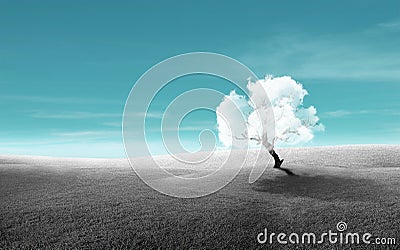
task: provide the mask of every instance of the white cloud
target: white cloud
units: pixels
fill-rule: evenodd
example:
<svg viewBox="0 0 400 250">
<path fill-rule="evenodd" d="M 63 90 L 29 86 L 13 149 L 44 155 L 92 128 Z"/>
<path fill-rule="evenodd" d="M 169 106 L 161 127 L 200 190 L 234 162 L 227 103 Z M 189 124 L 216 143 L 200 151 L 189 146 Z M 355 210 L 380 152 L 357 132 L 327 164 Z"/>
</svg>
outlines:
<svg viewBox="0 0 400 250">
<path fill-rule="evenodd" d="M 123 115 L 119 113 L 106 113 L 86 112 L 79 112 L 81 111 L 73 112 L 67 112 L 51 113 L 47 113 L 39 111 L 36 111 L 32 112 L 31 117 L 35 118 L 48 119 L 84 119 L 99 118 L 116 117 L 120 117 Z"/>
<path fill-rule="evenodd" d="M 30 138 L 26 138 L 22 140 L 14 139 L 6 139 L 0 142 L 0 147 L 2 154 L 36 155 L 51 156 L 84 157 L 123 157 L 124 154 L 121 131 L 119 130 L 77 130 L 75 131 L 56 131 L 49 133 L 51 134 Z"/>
<path fill-rule="evenodd" d="M 24 95 L 0 95 L 0 99 L 4 99 L 16 101 L 23 101 L 27 102 L 44 103 L 65 104 L 117 104 L 122 103 L 119 101 L 105 99 L 91 98 L 67 97 L 69 96 L 57 97 L 46 96 Z"/>
<path fill-rule="evenodd" d="M 308 94 L 301 84 L 297 82 L 288 76 L 274 78 L 270 77 L 253 82 L 249 82 L 247 86 L 250 96 L 250 100 L 232 91 L 229 96 L 226 96 L 217 109 L 218 136 L 222 144 L 227 147 L 234 146 L 241 146 L 240 143 L 236 145 L 235 137 L 241 137 L 244 132 L 248 138 L 262 138 L 263 143 L 267 141 L 272 144 L 276 141 L 280 145 L 288 144 L 293 145 L 304 143 L 313 139 L 315 131 L 324 129 L 323 125 L 319 123 L 316 107 L 312 106 L 306 108 L 302 106 L 304 97 Z M 276 134 L 271 134 L 272 122 L 268 119 L 272 119 L 275 118 L 275 129 L 272 131 Z M 266 103 L 265 92 L 270 100 L 270 105 Z"/>
<path fill-rule="evenodd" d="M 378 23 L 377 25 L 378 27 L 391 30 L 400 31 L 400 21 L 396 20 L 395 21 L 387 22 Z"/>
<path fill-rule="evenodd" d="M 78 131 L 60 132 L 56 132 L 52 133 L 52 135 L 61 137 L 74 138 L 81 138 L 79 139 L 86 138 L 90 138 L 95 139 L 108 137 L 112 137 L 121 136 L 121 131 L 119 130 L 115 131 L 115 130 L 110 131 L 108 130 L 86 130 L 82 131 Z"/>
<path fill-rule="evenodd" d="M 390 27 L 391 30 L 398 29 L 397 22 L 389 22 L 381 25 L 387 28 L 368 27 L 373 28 L 374 32 L 362 30 L 355 34 L 344 34 L 340 37 L 326 36 L 320 37 L 312 36 L 308 36 L 299 32 L 290 32 L 277 36 L 269 36 L 265 39 L 256 39 L 247 45 L 246 53 L 241 56 L 240 60 L 260 72 L 268 71 L 274 74 L 288 74 L 297 78 L 313 79 L 365 79 L 369 81 L 373 80 L 398 81 L 400 78 L 400 55 L 399 50 L 394 49 L 393 44 L 396 44 L 396 38 L 391 39 L 387 39 L 387 46 L 382 46 L 382 43 L 375 42 L 377 36 L 384 37 L 381 33 Z"/>
<path fill-rule="evenodd" d="M 337 111 L 332 111 L 326 112 L 325 111 L 324 116 L 331 117 L 339 118 L 340 117 L 350 116 L 364 114 L 368 114 L 374 111 L 364 110 L 355 111 L 345 110 L 335 110 Z"/>
<path fill-rule="evenodd" d="M 122 122 L 120 121 L 118 122 L 106 122 L 102 123 L 102 125 L 110 127 L 116 127 L 121 128 L 122 126 Z"/>
<path fill-rule="evenodd" d="M 12 145 L 6 143 L 0 143 L 0 150 L 2 154 L 25 155 L 46 156 L 65 157 L 106 158 L 121 158 L 125 157 L 124 148 L 122 142 L 84 142 L 65 142 L 55 141 L 51 142 L 47 141 L 33 141 L 29 143 L 28 142 L 16 143 Z"/>
<path fill-rule="evenodd" d="M 241 133 L 242 133 L 246 130 L 247 124 L 246 126 L 247 117 L 251 110 L 251 107 L 249 106 L 245 97 L 237 94 L 235 91 L 231 91 L 230 95 L 224 97 L 223 101 L 219 105 L 216 110 L 217 116 L 217 128 L 219 132 L 218 135 L 219 141 L 225 146 L 235 146 L 240 147 L 244 145 L 244 142 L 239 140 L 234 140 L 234 137 L 241 137 Z"/>
<path fill-rule="evenodd" d="M 134 115 L 134 116 L 143 118 L 145 117 L 147 118 L 162 119 L 164 114 L 161 112 L 139 112 L 132 115 Z M 125 115 L 127 115 L 126 113 Z"/>
</svg>

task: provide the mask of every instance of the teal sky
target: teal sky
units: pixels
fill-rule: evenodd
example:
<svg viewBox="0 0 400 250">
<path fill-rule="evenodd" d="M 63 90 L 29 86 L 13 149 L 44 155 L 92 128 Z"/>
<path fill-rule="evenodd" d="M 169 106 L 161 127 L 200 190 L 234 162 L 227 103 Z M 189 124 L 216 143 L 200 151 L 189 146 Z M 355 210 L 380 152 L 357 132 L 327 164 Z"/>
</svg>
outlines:
<svg viewBox="0 0 400 250">
<path fill-rule="evenodd" d="M 289 75 L 303 84 L 310 94 L 305 100 L 305 106 L 314 105 L 326 129 L 307 145 L 378 144 L 399 144 L 400 137 L 400 3 L 396 1 L 243 1 L 33 1 L 0 1 L 0 154 L 19 154 L 82 157 L 124 157 L 121 130 L 122 114 L 126 98 L 137 79 L 154 64 L 175 55 L 189 52 L 206 51 L 224 54 L 243 62 L 261 78 L 268 73 L 276 76 Z M 165 96 L 160 96 L 156 104 L 168 103 L 168 97 L 194 87 L 213 87 L 227 94 L 234 87 L 218 78 L 202 76 L 192 76 L 172 82 Z M 192 114 L 183 121 L 181 136 L 189 148 L 196 148 L 198 133 L 202 128 L 215 129 L 215 116 L 210 113 Z M 154 124 L 158 124 L 156 114 Z"/>
</svg>

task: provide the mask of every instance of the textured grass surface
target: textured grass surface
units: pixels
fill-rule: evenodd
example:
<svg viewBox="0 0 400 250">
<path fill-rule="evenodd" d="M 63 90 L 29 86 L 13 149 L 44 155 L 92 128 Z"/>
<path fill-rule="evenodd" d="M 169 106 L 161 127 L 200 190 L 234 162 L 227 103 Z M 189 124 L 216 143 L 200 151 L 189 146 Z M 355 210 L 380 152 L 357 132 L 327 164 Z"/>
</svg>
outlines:
<svg viewBox="0 0 400 250">
<path fill-rule="evenodd" d="M 244 169 L 232 183 L 213 195 L 196 199 L 175 199 L 155 192 L 138 179 L 125 160 L 58 159 L 41 157 L 22 157 L 0 156 L 0 249 L 35 248 L 48 249 L 69 248 L 202 248 L 322 249 L 400 249 L 400 146 L 347 146 L 306 149 L 278 150 L 285 159 L 284 166 L 297 175 L 289 176 L 280 170 L 268 169 L 259 181 L 253 184 L 248 184 L 249 169 Z M 379 237 L 394 237 L 398 241 L 396 246 L 358 245 L 301 245 L 257 244 L 256 236 L 266 228 L 271 232 L 297 233 L 312 232 L 318 234 L 336 229 L 338 221 L 346 221 L 349 232 L 369 233 Z"/>
</svg>

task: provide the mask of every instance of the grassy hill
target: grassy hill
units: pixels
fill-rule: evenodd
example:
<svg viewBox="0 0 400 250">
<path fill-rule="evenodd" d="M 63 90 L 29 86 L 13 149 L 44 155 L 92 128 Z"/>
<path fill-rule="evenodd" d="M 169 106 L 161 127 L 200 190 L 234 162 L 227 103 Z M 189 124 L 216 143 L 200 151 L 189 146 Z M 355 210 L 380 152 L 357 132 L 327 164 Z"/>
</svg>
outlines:
<svg viewBox="0 0 400 250">
<path fill-rule="evenodd" d="M 314 249 L 400 249 L 400 146 L 366 145 L 278 150 L 285 160 L 283 167 L 292 171 L 295 175 L 288 175 L 282 171 L 269 168 L 256 183 L 248 184 L 249 168 L 245 168 L 228 186 L 214 194 L 196 199 L 179 199 L 162 195 L 145 185 L 134 173 L 126 160 L 98 159 L 67 159 L 43 157 L 0 156 L 0 249 L 39 248 L 43 249 L 68 248 L 114 248 L 118 249 L 133 248 L 211 248 Z M 301 245 L 261 244 L 257 243 L 257 235 L 267 228 L 269 232 L 284 233 L 310 233 L 321 234 L 329 230 L 336 231 L 336 224 L 341 221 L 347 222 L 347 232 L 371 233 L 375 237 L 394 237 L 397 241 L 395 246 L 330 244 L 326 242 L 322 245 L 305 244 Z"/>
</svg>

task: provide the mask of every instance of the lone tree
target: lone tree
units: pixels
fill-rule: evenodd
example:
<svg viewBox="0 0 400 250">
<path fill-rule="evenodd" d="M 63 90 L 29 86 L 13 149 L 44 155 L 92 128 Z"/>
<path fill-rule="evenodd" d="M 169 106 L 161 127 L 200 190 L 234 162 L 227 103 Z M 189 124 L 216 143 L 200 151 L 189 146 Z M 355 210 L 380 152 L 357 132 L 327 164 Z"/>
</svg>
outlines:
<svg viewBox="0 0 400 250">
<path fill-rule="evenodd" d="M 255 137 L 249 137 L 246 129 L 245 133 L 242 133 L 242 137 L 240 137 L 234 136 L 235 139 L 240 140 L 253 140 L 257 142 L 257 146 L 258 145 L 262 144 L 264 146 L 274 159 L 275 162 L 274 167 L 275 168 L 280 168 L 281 164 L 283 163 L 284 159 L 280 159 L 279 155 L 275 152 L 274 147 L 275 142 L 277 138 L 276 136 L 271 144 L 267 139 L 267 135 L 265 132 L 262 137 L 258 136 L 258 135 Z"/>
<path fill-rule="evenodd" d="M 308 93 L 301 84 L 297 82 L 288 76 L 274 78 L 270 76 L 255 82 L 248 82 L 247 88 L 249 91 L 251 100 L 247 100 L 244 96 L 236 94 L 233 90 L 228 97 L 227 95 L 217 108 L 218 135 L 221 142 L 224 146 L 233 147 L 240 145 L 239 141 L 248 140 L 251 145 L 252 140 L 254 145 L 263 145 L 275 161 L 274 168 L 279 168 L 283 161 L 275 151 L 275 145 L 298 145 L 310 141 L 314 136 L 315 131 L 325 129 L 316 115 L 317 112 L 315 107 L 311 106 L 307 108 L 303 107 L 303 99 Z M 238 112 L 232 112 L 233 108 L 241 111 L 241 117 L 238 116 Z M 274 119 L 275 123 L 272 124 L 270 119 Z M 274 124 L 274 128 L 269 126 Z"/>
</svg>

